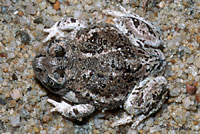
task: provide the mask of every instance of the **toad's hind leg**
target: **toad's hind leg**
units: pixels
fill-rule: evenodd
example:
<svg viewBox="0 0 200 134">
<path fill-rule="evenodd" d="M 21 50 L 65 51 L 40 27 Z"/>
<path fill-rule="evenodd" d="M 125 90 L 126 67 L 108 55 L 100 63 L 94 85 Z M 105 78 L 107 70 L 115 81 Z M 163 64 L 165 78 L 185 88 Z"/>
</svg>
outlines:
<svg viewBox="0 0 200 134">
<path fill-rule="evenodd" d="M 126 110 L 127 114 L 121 119 L 113 123 L 113 127 L 114 126 L 120 125 L 128 123 L 133 122 L 132 127 L 133 128 L 134 128 L 142 121 L 160 109 L 162 105 L 167 98 L 168 91 L 166 87 L 167 81 L 163 76 L 159 76 L 157 77 L 149 77 L 142 81 L 136 86 L 134 88 L 128 97 L 128 98 L 124 105 L 124 109 Z"/>
<path fill-rule="evenodd" d="M 48 99 L 47 101 L 55 106 L 55 108 L 51 109 L 51 113 L 52 112 L 56 111 L 60 113 L 64 116 L 70 119 L 82 119 L 80 118 L 85 117 L 89 115 L 94 112 L 95 108 L 95 107 L 89 104 L 81 104 L 75 105 L 73 106 L 69 104 L 64 101 L 63 101 L 60 103 L 55 101 L 51 99 Z"/>
<path fill-rule="evenodd" d="M 76 31 L 82 28 L 85 28 L 87 26 L 86 22 L 85 22 L 81 20 L 76 19 L 72 17 L 63 17 L 60 21 L 56 22 L 51 28 L 45 29 L 42 31 L 49 33 L 49 34 L 43 41 L 43 42 L 47 42 L 49 40 L 54 37 L 56 37 L 56 39 L 58 39 L 66 36 L 63 31 Z"/>
<path fill-rule="evenodd" d="M 129 11 L 128 11 L 121 6 L 119 6 L 121 11 L 103 10 L 103 13 L 114 17 L 113 20 L 115 26 L 123 33 L 127 36 L 132 43 L 133 45 L 145 47 L 144 45 L 152 47 L 160 47 L 161 43 L 160 30 L 159 28 L 155 26 L 151 23 L 147 21 L 143 18 L 136 14 L 132 13 Z"/>
</svg>

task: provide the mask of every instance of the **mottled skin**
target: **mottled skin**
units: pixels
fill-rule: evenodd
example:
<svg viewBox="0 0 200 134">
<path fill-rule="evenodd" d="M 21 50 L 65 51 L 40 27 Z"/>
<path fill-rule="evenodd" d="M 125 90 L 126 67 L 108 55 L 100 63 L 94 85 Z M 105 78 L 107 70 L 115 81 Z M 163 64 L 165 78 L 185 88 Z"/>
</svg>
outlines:
<svg viewBox="0 0 200 134">
<path fill-rule="evenodd" d="M 62 96 L 72 90 L 79 101 L 75 103 L 91 104 L 100 109 L 113 109 L 122 105 L 127 95 L 137 83 L 155 71 L 152 70 L 159 70 L 162 66 L 159 55 L 155 55 L 151 52 L 145 51 L 143 49 L 131 44 L 129 40 L 113 26 L 108 24 L 97 24 L 84 29 L 78 32 L 76 38 L 73 40 L 68 42 L 56 40 L 50 42 L 47 51 L 36 57 L 33 63 L 33 67 L 38 78 L 48 89 Z M 37 66 L 38 59 L 42 63 L 44 68 Z M 38 71 L 39 70 L 40 75 L 37 75 Z"/>
<path fill-rule="evenodd" d="M 133 122 L 132 129 L 143 120 L 159 109 L 167 98 L 167 90 L 166 86 L 167 82 L 163 76 L 158 76 L 163 69 L 166 63 L 162 51 L 159 49 L 161 41 L 157 29 L 151 24 L 140 17 L 127 13 L 123 13 L 115 11 L 105 11 L 105 13 L 117 17 L 114 19 L 115 25 L 101 23 L 93 24 L 87 27 L 85 23 L 78 24 L 82 21 L 70 18 L 63 19 L 55 24 L 52 28 L 44 30 L 51 34 L 43 41 L 46 42 L 57 34 L 56 38 L 48 42 L 47 43 L 36 56 L 33 62 L 33 68 L 37 79 L 50 91 L 61 96 L 65 100 L 60 103 L 50 99 L 48 101 L 56 106 L 51 111 L 58 111 L 68 118 L 77 119 L 90 115 L 95 109 L 103 110 L 112 109 L 122 106 L 126 110 L 127 114 L 125 117 L 113 123 L 112 126 L 115 126 L 131 122 Z M 66 30 L 69 32 L 66 36 L 62 30 Z"/>
</svg>

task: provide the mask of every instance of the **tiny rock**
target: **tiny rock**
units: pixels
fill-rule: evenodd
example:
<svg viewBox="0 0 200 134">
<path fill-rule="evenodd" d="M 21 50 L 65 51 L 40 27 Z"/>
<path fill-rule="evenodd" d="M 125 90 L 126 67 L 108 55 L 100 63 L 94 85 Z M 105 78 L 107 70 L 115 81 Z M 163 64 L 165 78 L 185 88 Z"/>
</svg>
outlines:
<svg viewBox="0 0 200 134">
<path fill-rule="evenodd" d="M 1 52 L 0 55 L 0 57 L 5 57 L 6 58 L 7 57 L 7 53 L 3 52 Z"/>
<path fill-rule="evenodd" d="M 189 110 L 192 109 L 192 105 L 193 107 L 195 103 L 194 102 L 191 98 L 191 96 L 187 97 L 182 100 L 183 104 L 183 106 L 184 108 Z"/>
<path fill-rule="evenodd" d="M 11 116 L 10 119 L 10 124 L 14 127 L 15 127 L 19 126 L 20 122 L 20 115 L 15 115 L 17 116 Z"/>
<path fill-rule="evenodd" d="M 36 133 L 38 133 L 40 131 L 39 128 L 35 127 L 33 128 Z"/>
<path fill-rule="evenodd" d="M 19 16 L 23 16 L 25 14 L 20 10 L 19 9 L 18 14 Z"/>
<path fill-rule="evenodd" d="M 55 3 L 57 1 L 55 0 L 47 0 L 51 3 Z"/>
<path fill-rule="evenodd" d="M 36 13 L 36 8 L 34 7 L 32 2 L 28 2 L 25 10 L 27 11 L 25 12 L 31 15 L 37 14 Z"/>
<path fill-rule="evenodd" d="M 1 105 L 5 105 L 6 103 L 4 99 L 0 98 L 0 103 Z"/>
<path fill-rule="evenodd" d="M 19 35 L 21 39 L 21 42 L 27 44 L 30 42 L 30 37 L 28 33 L 24 31 L 17 31 L 16 34 L 17 37 Z"/>
<path fill-rule="evenodd" d="M 49 115 L 45 115 L 42 120 L 45 124 L 46 123 L 51 120 L 50 116 Z"/>
<path fill-rule="evenodd" d="M 200 35 L 197 35 L 196 38 L 197 42 L 200 43 Z"/>
<path fill-rule="evenodd" d="M 94 2 L 91 0 L 85 0 L 85 2 L 89 5 L 90 5 Z"/>
<path fill-rule="evenodd" d="M 113 19 L 112 17 L 107 17 L 106 22 L 106 23 L 110 24 L 114 24 Z"/>
<path fill-rule="evenodd" d="M 195 65 L 199 68 L 200 68 L 200 56 L 198 56 L 194 62 Z"/>
<path fill-rule="evenodd" d="M 12 90 L 12 92 L 10 94 L 12 98 L 12 99 L 17 100 L 19 100 L 22 96 L 21 92 L 17 89 L 16 89 Z"/>
<path fill-rule="evenodd" d="M 16 107 L 17 103 L 15 100 L 8 100 L 8 104 L 9 108 L 13 108 Z"/>
<path fill-rule="evenodd" d="M 200 103 L 200 93 L 196 94 L 195 98 L 198 103 Z"/>
<path fill-rule="evenodd" d="M 55 10 L 59 10 L 60 8 L 60 4 L 58 0 L 53 4 L 53 7 Z"/>
<path fill-rule="evenodd" d="M 189 94 L 194 94 L 195 93 L 197 89 L 195 85 L 186 84 L 186 92 Z"/>
</svg>

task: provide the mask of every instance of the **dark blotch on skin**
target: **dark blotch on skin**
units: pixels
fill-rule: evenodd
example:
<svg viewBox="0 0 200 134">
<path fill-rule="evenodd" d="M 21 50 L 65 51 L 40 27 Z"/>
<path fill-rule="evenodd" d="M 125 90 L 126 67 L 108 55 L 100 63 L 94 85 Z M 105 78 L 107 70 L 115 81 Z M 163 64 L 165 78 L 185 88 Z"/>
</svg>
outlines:
<svg viewBox="0 0 200 134">
<path fill-rule="evenodd" d="M 141 23 L 137 20 L 139 19 L 133 18 L 131 18 L 136 28 L 138 28 L 138 27 L 140 24 Z"/>
<path fill-rule="evenodd" d="M 74 23 L 76 22 L 76 19 L 72 18 L 71 17 L 71 22 Z"/>
<path fill-rule="evenodd" d="M 80 112 L 76 109 L 73 109 L 73 111 L 77 116 L 79 113 Z"/>
<path fill-rule="evenodd" d="M 60 20 L 57 25 L 58 28 L 61 22 Z"/>
<path fill-rule="evenodd" d="M 147 27 L 149 32 L 154 35 L 155 38 L 156 36 L 156 35 L 152 29 L 147 23 L 146 25 Z"/>
</svg>

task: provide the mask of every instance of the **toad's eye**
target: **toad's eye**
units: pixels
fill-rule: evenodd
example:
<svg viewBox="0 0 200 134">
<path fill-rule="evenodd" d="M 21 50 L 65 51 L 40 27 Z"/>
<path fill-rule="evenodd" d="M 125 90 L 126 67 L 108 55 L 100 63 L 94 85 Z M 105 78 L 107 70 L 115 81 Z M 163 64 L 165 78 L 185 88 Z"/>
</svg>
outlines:
<svg viewBox="0 0 200 134">
<path fill-rule="evenodd" d="M 36 70 L 35 71 L 39 73 L 43 72 L 42 71 L 42 69 L 38 67 L 34 69 Z"/>
<path fill-rule="evenodd" d="M 51 90 L 55 92 L 56 91 L 58 91 L 63 88 L 64 84 L 65 83 L 60 83 L 54 79 L 52 79 L 52 78 L 48 76 L 47 79 L 47 83 L 44 85 L 48 85 L 46 86 Z"/>
<path fill-rule="evenodd" d="M 55 84 L 56 83 L 52 80 L 51 81 L 50 79 L 49 84 L 52 88 Z"/>
<path fill-rule="evenodd" d="M 65 55 L 65 51 L 63 47 L 59 45 L 58 45 L 54 48 L 54 52 L 56 56 L 57 57 L 61 57 Z"/>
<path fill-rule="evenodd" d="M 65 54 L 66 53 L 64 48 L 62 48 L 64 47 L 59 44 L 60 43 L 62 42 L 51 42 L 49 45 L 48 53 L 52 56 L 61 57 L 63 57 Z"/>
</svg>

